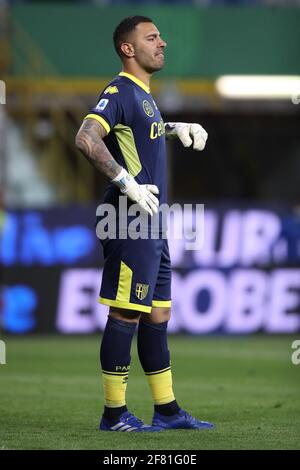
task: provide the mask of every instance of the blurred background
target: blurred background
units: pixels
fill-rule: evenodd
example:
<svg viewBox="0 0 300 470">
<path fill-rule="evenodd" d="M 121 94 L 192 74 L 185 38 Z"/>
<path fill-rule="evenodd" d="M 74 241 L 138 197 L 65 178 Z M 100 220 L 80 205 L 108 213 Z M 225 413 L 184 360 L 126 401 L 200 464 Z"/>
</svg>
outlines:
<svg viewBox="0 0 300 470">
<path fill-rule="evenodd" d="M 199 153 L 185 149 L 177 142 L 168 143 L 170 202 L 205 204 L 205 241 L 202 250 L 186 252 L 183 241 L 169 240 L 173 269 L 173 316 L 169 331 L 197 334 L 221 333 L 298 333 L 300 329 L 300 0 L 145 0 L 51 1 L 1 1 L 0 5 L 0 201 L 1 325 L 2 333 L 14 334 L 59 332 L 69 334 L 94 333 L 104 328 L 107 309 L 96 302 L 101 279 L 102 251 L 94 230 L 95 211 L 105 188 L 106 180 L 90 166 L 74 146 L 75 135 L 90 106 L 94 105 L 101 90 L 120 70 L 120 63 L 112 44 L 112 31 L 123 17 L 135 14 L 150 16 L 168 44 L 165 69 L 153 77 L 152 92 L 165 121 L 200 122 L 210 135 L 205 152 Z"/>
</svg>

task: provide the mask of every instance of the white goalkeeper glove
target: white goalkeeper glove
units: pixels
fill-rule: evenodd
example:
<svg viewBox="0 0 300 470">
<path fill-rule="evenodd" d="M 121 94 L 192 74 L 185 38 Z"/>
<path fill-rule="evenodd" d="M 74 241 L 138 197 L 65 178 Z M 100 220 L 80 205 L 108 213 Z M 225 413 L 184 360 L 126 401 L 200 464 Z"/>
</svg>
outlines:
<svg viewBox="0 0 300 470">
<path fill-rule="evenodd" d="M 123 168 L 122 169 L 118 176 L 113 179 L 112 181 L 115 185 L 119 187 L 121 192 L 125 195 L 131 200 L 136 203 L 140 206 L 142 210 L 148 213 L 152 216 L 153 214 L 158 212 L 159 202 L 158 198 L 153 194 L 159 194 L 158 186 L 149 184 L 139 185 L 131 175 Z"/>
<path fill-rule="evenodd" d="M 200 124 L 194 123 L 170 122 L 166 122 L 165 127 L 166 135 L 169 136 L 178 137 L 184 146 L 185 147 L 189 147 L 193 144 L 193 149 L 199 151 L 203 150 L 206 144 L 207 139 L 208 135 L 204 128 Z"/>
</svg>

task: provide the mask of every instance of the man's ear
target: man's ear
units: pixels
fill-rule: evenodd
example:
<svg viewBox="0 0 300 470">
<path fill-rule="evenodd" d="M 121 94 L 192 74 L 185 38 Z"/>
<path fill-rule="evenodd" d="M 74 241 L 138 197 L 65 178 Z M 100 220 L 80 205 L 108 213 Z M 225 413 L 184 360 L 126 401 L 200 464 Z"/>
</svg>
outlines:
<svg viewBox="0 0 300 470">
<path fill-rule="evenodd" d="M 120 47 L 122 52 L 125 56 L 129 58 L 134 57 L 134 46 L 130 43 L 122 43 Z"/>
</svg>

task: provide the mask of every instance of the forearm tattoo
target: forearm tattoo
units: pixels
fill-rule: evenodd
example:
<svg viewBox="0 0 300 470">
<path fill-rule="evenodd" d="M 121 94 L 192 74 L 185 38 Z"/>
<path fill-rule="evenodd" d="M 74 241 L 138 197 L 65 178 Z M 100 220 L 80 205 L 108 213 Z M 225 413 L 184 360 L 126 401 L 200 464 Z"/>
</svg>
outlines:
<svg viewBox="0 0 300 470">
<path fill-rule="evenodd" d="M 111 180 L 115 178 L 120 172 L 122 168 L 114 159 L 104 143 L 102 139 L 105 137 L 106 133 L 102 125 L 93 119 L 85 119 L 76 137 L 76 145 L 92 165 Z"/>
</svg>

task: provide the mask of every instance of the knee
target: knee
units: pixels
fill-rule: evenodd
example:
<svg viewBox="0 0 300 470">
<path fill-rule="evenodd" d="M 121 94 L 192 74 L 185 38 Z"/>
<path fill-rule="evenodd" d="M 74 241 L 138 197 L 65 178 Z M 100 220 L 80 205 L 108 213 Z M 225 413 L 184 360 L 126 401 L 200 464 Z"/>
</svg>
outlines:
<svg viewBox="0 0 300 470">
<path fill-rule="evenodd" d="M 126 321 L 132 323 L 138 323 L 141 313 L 137 311 L 130 310 L 118 308 L 110 308 L 109 316 L 119 320 Z"/>
<path fill-rule="evenodd" d="M 171 316 L 171 309 L 169 308 L 164 308 L 166 309 L 162 309 L 161 316 L 162 322 L 165 322 L 170 320 Z"/>
<path fill-rule="evenodd" d="M 152 310 L 150 314 L 142 314 L 142 320 L 147 323 L 157 324 L 159 323 L 163 323 L 169 321 L 171 317 L 171 309 L 169 308 L 152 308 Z"/>
</svg>

